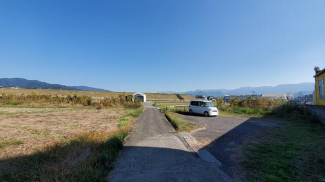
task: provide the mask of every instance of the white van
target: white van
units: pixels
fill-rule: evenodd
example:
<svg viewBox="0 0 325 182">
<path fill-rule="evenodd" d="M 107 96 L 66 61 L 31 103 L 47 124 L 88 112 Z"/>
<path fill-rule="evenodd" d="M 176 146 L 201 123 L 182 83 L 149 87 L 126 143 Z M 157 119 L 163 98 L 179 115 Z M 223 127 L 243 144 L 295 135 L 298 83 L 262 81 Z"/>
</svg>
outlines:
<svg viewBox="0 0 325 182">
<path fill-rule="evenodd" d="M 215 107 L 211 101 L 194 100 L 196 101 L 191 101 L 189 107 L 189 111 L 191 114 L 194 113 L 199 114 L 203 114 L 205 116 L 215 116 L 219 115 L 218 109 Z"/>
</svg>

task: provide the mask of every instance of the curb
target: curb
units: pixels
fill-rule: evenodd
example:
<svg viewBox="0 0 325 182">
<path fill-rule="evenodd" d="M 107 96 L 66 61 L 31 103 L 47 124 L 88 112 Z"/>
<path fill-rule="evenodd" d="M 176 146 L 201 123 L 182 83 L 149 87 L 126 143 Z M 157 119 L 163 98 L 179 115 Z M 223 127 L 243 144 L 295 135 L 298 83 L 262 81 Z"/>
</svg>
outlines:
<svg viewBox="0 0 325 182">
<path fill-rule="evenodd" d="M 220 167 L 222 166 L 222 163 L 218 160 L 211 154 L 206 150 L 204 149 L 200 149 L 198 145 L 198 141 L 192 136 L 188 133 L 186 132 L 182 132 L 178 134 L 186 141 L 186 142 L 190 147 L 201 159 L 202 160 L 206 162 L 212 163 Z"/>
</svg>

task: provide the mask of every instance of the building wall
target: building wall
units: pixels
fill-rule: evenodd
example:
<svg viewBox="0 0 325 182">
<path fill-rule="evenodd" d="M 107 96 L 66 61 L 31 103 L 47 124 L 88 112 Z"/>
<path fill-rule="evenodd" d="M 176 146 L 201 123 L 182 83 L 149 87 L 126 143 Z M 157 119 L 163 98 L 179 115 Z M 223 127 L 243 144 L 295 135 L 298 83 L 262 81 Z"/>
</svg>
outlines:
<svg viewBox="0 0 325 182">
<path fill-rule="evenodd" d="M 316 77 L 315 80 L 315 93 L 316 101 L 316 105 L 325 105 L 325 99 L 320 99 L 319 96 L 319 92 L 318 81 L 321 79 L 323 79 L 325 83 L 325 73 L 322 73 L 322 74 Z M 325 92 L 325 89 L 324 87 L 324 91 Z M 324 95 L 325 95 L 325 93 L 324 92 Z"/>
</svg>

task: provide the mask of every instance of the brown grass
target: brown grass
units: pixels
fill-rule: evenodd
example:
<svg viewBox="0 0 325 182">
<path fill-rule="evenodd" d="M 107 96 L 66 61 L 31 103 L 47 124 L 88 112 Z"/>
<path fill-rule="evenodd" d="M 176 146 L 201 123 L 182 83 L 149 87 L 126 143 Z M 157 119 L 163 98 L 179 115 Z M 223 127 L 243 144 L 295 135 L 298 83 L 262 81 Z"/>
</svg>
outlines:
<svg viewBox="0 0 325 182">
<path fill-rule="evenodd" d="M 0 114 L 0 181 L 101 181 L 105 181 L 108 173 L 113 167 L 119 151 L 123 145 L 123 141 L 132 127 L 132 123 L 137 116 L 141 113 L 142 109 L 111 108 L 98 110 L 85 107 L 87 109 L 79 110 L 71 109 L 55 110 L 55 108 L 39 108 L 31 113 L 21 113 L 25 110 L 30 111 L 30 108 L 0 108 L 10 113 Z M 126 120 L 124 116 L 132 116 Z"/>
<path fill-rule="evenodd" d="M 67 90 L 61 90 L 41 89 L 15 89 L 4 88 L 0 89 L 0 94 L 5 93 L 3 94 L 24 95 L 30 95 L 33 93 L 40 95 L 49 95 L 68 96 L 66 95 L 74 96 L 72 95 L 81 96 L 86 96 L 98 98 L 101 97 L 105 97 L 109 98 L 114 97 L 112 98 L 117 98 L 122 94 L 128 95 L 134 93 L 132 92 L 115 92 L 95 91 L 87 91 Z M 154 93 L 145 93 L 147 97 L 147 100 L 162 100 L 177 101 L 178 99 L 175 94 Z M 194 99 L 194 98 L 188 95 L 186 95 L 182 94 L 181 96 L 186 100 L 190 100 Z"/>
<path fill-rule="evenodd" d="M 29 155 L 35 152 L 43 149 L 56 142 L 69 139 L 86 132 L 108 132 L 116 130 L 119 123 L 119 118 L 123 115 L 128 114 L 129 111 L 122 109 L 102 109 L 98 111 L 94 109 L 87 109 L 85 110 L 65 110 L 57 112 L 41 113 L 35 113 L 5 114 L 0 115 L 0 140 L 4 142 L 12 140 L 22 141 L 22 145 L 8 145 L 0 151 L 0 159 L 24 155 Z"/>
<path fill-rule="evenodd" d="M 115 92 L 95 91 L 88 91 L 68 90 L 61 90 L 41 89 L 16 89 L 2 88 L 1 90 L 0 88 L 0 93 L 10 94 L 17 95 L 30 95 L 33 93 L 40 95 L 54 95 L 65 96 L 69 95 L 74 96 L 72 95 L 80 96 L 99 97 L 110 97 L 119 98 L 117 97 L 121 94 L 129 94 L 131 93 L 121 92 Z"/>
</svg>

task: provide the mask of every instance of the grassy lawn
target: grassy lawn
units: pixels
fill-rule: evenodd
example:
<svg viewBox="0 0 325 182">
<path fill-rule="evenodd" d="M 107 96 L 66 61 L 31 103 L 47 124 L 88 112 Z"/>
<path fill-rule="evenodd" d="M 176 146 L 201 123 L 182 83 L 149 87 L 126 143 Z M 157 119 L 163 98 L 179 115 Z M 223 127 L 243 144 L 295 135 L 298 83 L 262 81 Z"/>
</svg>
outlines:
<svg viewBox="0 0 325 182">
<path fill-rule="evenodd" d="M 164 112 L 166 117 L 175 129 L 179 132 L 180 132 L 184 131 L 189 132 L 197 128 L 197 126 L 193 123 L 181 120 L 179 117 L 177 117 L 176 113 L 178 110 L 183 111 L 183 108 L 176 109 L 174 108 L 170 108 L 166 109 L 166 106 L 182 106 L 187 105 L 188 107 L 189 102 L 169 102 L 163 103 L 161 102 L 157 103 L 156 101 L 155 106 L 159 108 Z M 187 107 L 187 109 L 186 112 L 188 109 Z"/>
<path fill-rule="evenodd" d="M 318 123 L 308 114 L 299 114 L 298 110 L 281 117 L 287 119 L 286 125 L 279 128 L 273 128 L 260 136 L 257 141 L 248 143 L 241 148 L 244 155 L 244 160 L 242 164 L 245 170 L 245 178 L 249 181 L 325 181 L 325 130 L 324 126 Z"/>
<path fill-rule="evenodd" d="M 34 112 L 28 113 L 20 112 L 21 109 L 30 109 L 28 108 L 19 108 L 14 114 L 15 108 L 9 108 L 10 113 L 4 113 L 0 115 L 0 181 L 105 181 L 109 172 L 113 167 L 119 151 L 123 146 L 123 141 L 131 129 L 134 118 L 139 116 L 142 112 L 142 108 L 136 109 L 114 108 L 110 108 L 98 110 L 92 107 L 85 107 L 85 109 L 73 109 L 56 110 L 46 110 L 49 108 L 40 108 L 45 110 L 40 112 Z"/>
<path fill-rule="evenodd" d="M 197 128 L 197 126 L 193 123 L 181 120 L 182 119 L 177 118 L 177 117 L 174 112 L 167 112 L 169 111 L 165 112 L 166 117 L 171 123 L 176 130 L 180 132 L 184 131 L 189 132 Z"/>
</svg>

